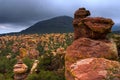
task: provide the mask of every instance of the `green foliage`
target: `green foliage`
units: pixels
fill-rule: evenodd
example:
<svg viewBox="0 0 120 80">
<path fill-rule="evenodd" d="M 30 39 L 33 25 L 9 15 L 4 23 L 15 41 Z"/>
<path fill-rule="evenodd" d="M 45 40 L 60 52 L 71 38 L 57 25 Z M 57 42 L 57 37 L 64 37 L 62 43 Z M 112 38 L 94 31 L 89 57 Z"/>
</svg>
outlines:
<svg viewBox="0 0 120 80">
<path fill-rule="evenodd" d="M 25 80 L 41 80 L 38 78 L 38 74 L 34 73 L 29 75 L 28 76 Z"/>
<path fill-rule="evenodd" d="M 57 54 L 57 49 L 59 48 L 63 48 L 64 52 L 67 47 L 67 46 L 71 44 L 73 40 L 73 33 L 65 33 L 61 34 L 57 33 L 59 34 L 44 34 L 40 35 L 36 34 L 30 35 L 26 35 L 10 36 L 6 36 L 0 37 L 1 41 L 0 40 L 0 45 L 3 45 L 1 46 L 0 47 L 0 66 L 0 79 L 2 78 L 4 80 L 13 80 L 14 73 L 13 72 L 13 66 L 17 63 L 16 56 L 20 55 L 19 54 L 19 49 L 22 47 L 26 48 L 26 50 L 28 50 L 32 47 L 28 44 L 30 44 L 32 40 L 34 41 L 35 39 L 35 44 L 33 44 L 37 47 L 33 47 L 33 48 L 37 49 L 40 53 L 40 56 L 38 56 L 39 63 L 37 67 L 37 71 L 32 74 L 28 75 L 27 80 L 63 80 L 65 79 L 64 72 L 64 54 Z M 24 56 L 23 61 L 28 67 L 28 69 L 27 73 L 30 73 L 30 70 L 32 67 L 34 59 L 30 59 L 29 57 L 25 57 Z M 56 54 L 55 56 L 53 53 L 53 51 Z"/>
<path fill-rule="evenodd" d="M 63 67 L 64 65 L 64 59 L 60 57 L 62 56 L 60 55 L 53 56 L 53 55 L 49 53 L 50 54 L 45 53 L 47 54 L 43 54 L 40 58 L 39 56 L 39 59 L 38 59 L 40 63 L 38 64 L 37 71 L 38 69 L 37 73 L 30 74 L 27 78 L 26 80 L 35 80 L 33 79 L 38 80 L 65 80 L 64 71 Z"/>
<path fill-rule="evenodd" d="M 64 80 L 62 79 L 53 72 L 51 71 L 41 71 L 38 75 L 40 80 Z"/>
<path fill-rule="evenodd" d="M 27 57 L 26 57 L 22 59 L 24 60 L 23 61 L 28 67 L 28 72 L 29 72 L 32 66 L 33 62 L 33 60 Z"/>
<path fill-rule="evenodd" d="M 11 53 L 11 49 L 7 48 L 5 49 L 3 49 L 0 54 L 1 58 L 3 56 L 5 56 L 9 53 Z"/>
<path fill-rule="evenodd" d="M 3 79 L 4 80 L 4 75 L 2 74 L 0 74 L 0 79 Z"/>
<path fill-rule="evenodd" d="M 41 53 L 39 54 L 44 54 L 45 53 L 44 48 L 39 42 L 38 44 L 37 47 L 38 45 L 37 50 Z"/>
<path fill-rule="evenodd" d="M 15 58 L 11 59 L 6 59 L 6 57 L 0 57 L 0 61 L 1 59 L 0 64 L 0 74 L 4 74 L 5 75 L 0 75 L 0 77 L 4 77 L 2 78 L 0 78 L 0 79 L 7 80 L 12 80 L 13 74 L 13 67 L 16 62 L 16 59 Z"/>
<path fill-rule="evenodd" d="M 50 67 L 52 59 L 52 56 L 47 54 L 45 54 L 40 57 L 39 58 L 39 62 L 40 62 L 38 66 L 38 70 L 48 70 Z"/>
<path fill-rule="evenodd" d="M 10 60 L 6 59 L 6 57 L 1 57 L 0 61 L 1 59 L 0 64 L 0 73 L 3 73 L 1 74 L 8 72 L 9 70 L 10 68 L 11 70 Z"/>
<path fill-rule="evenodd" d="M 65 80 L 65 78 L 56 74 L 55 72 L 51 71 L 47 71 L 41 70 L 39 74 L 33 73 L 35 74 L 31 74 L 25 79 L 28 80 Z"/>
</svg>

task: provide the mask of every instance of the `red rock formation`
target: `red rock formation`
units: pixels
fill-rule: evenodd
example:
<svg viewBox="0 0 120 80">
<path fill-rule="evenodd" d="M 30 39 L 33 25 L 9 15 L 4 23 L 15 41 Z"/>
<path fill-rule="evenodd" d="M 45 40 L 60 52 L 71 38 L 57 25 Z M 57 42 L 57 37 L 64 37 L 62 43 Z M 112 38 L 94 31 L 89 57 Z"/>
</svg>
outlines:
<svg viewBox="0 0 120 80">
<path fill-rule="evenodd" d="M 74 15 L 75 19 L 84 18 L 90 15 L 90 12 L 84 8 L 78 8 L 80 9 L 76 11 Z"/>
<path fill-rule="evenodd" d="M 80 59 L 88 58 L 93 57 L 101 58 L 99 57 L 110 59 L 117 59 L 118 57 L 117 49 L 115 43 L 105 40 L 94 40 L 87 38 L 81 38 L 76 40 L 71 44 L 73 45 L 70 45 L 67 49 L 66 57 L 66 61 L 70 62 L 74 62 Z"/>
<path fill-rule="evenodd" d="M 65 72 L 66 80 L 101 80 L 103 79 L 108 80 L 110 79 L 106 79 L 112 76 L 110 76 L 109 75 L 113 74 L 111 75 L 113 76 L 111 77 L 116 77 L 117 80 L 120 80 L 120 79 L 115 76 L 116 75 L 119 77 L 120 77 L 120 63 L 118 62 L 110 61 L 102 58 L 112 59 L 116 59 L 118 58 L 118 54 L 117 50 L 116 45 L 113 41 L 106 40 L 106 36 L 111 30 L 111 28 L 114 23 L 111 19 L 104 18 L 100 17 L 86 17 L 90 15 L 90 12 L 84 8 L 80 8 L 80 9 L 76 11 L 74 15 L 75 17 L 73 21 L 74 31 L 74 37 L 75 41 L 67 48 L 65 56 Z M 116 69 L 116 64 L 117 66 L 118 72 L 117 74 L 114 74 L 114 70 L 113 72 L 106 69 Z M 89 59 L 84 59 L 87 58 Z"/>
<path fill-rule="evenodd" d="M 82 37 L 85 37 L 93 39 L 105 39 L 106 35 L 111 31 L 111 28 L 114 23 L 111 19 L 104 18 L 100 17 L 93 17 L 95 18 L 91 17 L 86 17 L 91 13 L 89 11 L 84 9 L 85 8 L 81 8 L 75 12 L 75 19 L 73 20 L 74 32 L 74 39 L 78 39 Z"/>
<path fill-rule="evenodd" d="M 120 80 L 120 75 L 119 75 L 120 73 L 120 63 L 115 61 L 108 60 L 103 58 L 89 58 L 81 60 L 80 60 L 70 66 L 67 66 L 70 68 L 67 68 L 67 73 L 69 73 L 69 75 L 72 75 L 72 78 L 66 80 L 104 80 L 102 79 L 109 80 L 113 80 L 115 79 Z M 110 77 L 114 77 L 114 79 L 110 79 Z M 118 74 L 119 76 L 117 76 Z"/>
<path fill-rule="evenodd" d="M 108 60 L 103 58 L 88 58 L 86 59 L 80 60 L 75 63 L 70 65 L 71 66 L 66 66 L 67 70 L 66 75 L 67 77 L 66 80 L 120 80 L 120 63 L 115 61 Z M 68 75 L 73 75 L 71 76 Z M 113 79 L 110 79 L 111 78 Z"/>
</svg>

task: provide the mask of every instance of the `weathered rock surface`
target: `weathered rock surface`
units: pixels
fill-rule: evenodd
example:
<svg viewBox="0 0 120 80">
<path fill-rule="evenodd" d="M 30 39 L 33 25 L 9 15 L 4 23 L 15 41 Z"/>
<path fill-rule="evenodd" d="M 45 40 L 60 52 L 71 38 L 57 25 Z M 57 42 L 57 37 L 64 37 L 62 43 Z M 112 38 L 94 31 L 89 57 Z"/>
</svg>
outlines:
<svg viewBox="0 0 120 80">
<path fill-rule="evenodd" d="M 70 62 L 74 62 L 80 59 L 88 58 L 93 57 L 101 58 L 99 57 L 110 59 L 117 59 L 118 57 L 117 49 L 115 43 L 109 41 L 103 40 L 94 40 L 87 38 L 81 38 L 76 40 L 72 43 L 73 44 L 69 46 L 66 51 L 67 51 L 66 56 L 66 61 Z"/>
<path fill-rule="evenodd" d="M 87 10 L 83 9 L 81 11 L 81 8 L 75 12 L 75 17 L 73 21 L 74 31 L 74 39 L 79 39 L 77 38 L 85 37 L 93 39 L 105 39 L 107 34 L 110 32 L 111 32 L 111 28 L 114 23 L 111 19 L 99 17 L 86 17 L 91 13 Z"/>
<path fill-rule="evenodd" d="M 83 18 L 84 18 L 90 15 L 90 14 L 89 10 L 87 10 L 84 8 L 80 8 L 75 12 L 74 16 L 76 19 Z"/>
<path fill-rule="evenodd" d="M 86 58 L 88 59 L 83 59 L 76 62 L 70 65 L 71 66 L 66 65 L 66 76 L 67 76 L 66 80 L 120 80 L 120 63 L 115 61 L 108 60 L 103 58 Z"/>
<path fill-rule="evenodd" d="M 106 38 L 107 34 L 111 31 L 112 26 L 114 23 L 111 19 L 99 17 L 86 17 L 90 15 L 90 12 L 84 8 L 80 8 L 75 12 L 74 17 L 73 23 L 74 29 L 74 39 L 75 41 L 66 49 L 65 60 L 65 72 L 66 80 L 120 80 L 120 63 L 115 61 L 107 60 L 108 59 L 118 59 L 118 54 L 116 44 L 112 41 L 107 40 Z"/>
</svg>

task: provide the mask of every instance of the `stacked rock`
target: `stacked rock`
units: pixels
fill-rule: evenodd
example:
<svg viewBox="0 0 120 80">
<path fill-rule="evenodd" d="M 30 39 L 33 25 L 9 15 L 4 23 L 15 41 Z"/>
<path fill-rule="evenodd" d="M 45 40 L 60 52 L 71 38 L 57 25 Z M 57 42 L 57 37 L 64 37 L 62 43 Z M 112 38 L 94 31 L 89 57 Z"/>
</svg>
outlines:
<svg viewBox="0 0 120 80">
<path fill-rule="evenodd" d="M 76 11 L 74 15 L 74 17 L 75 19 L 84 18 L 90 15 L 90 12 L 84 8 L 78 8 L 80 9 Z"/>
<path fill-rule="evenodd" d="M 76 11 L 74 15 L 75 15 L 75 17 L 73 21 L 74 31 L 74 39 L 79 39 L 81 37 L 85 37 L 95 39 L 104 39 L 106 36 L 111 30 L 111 28 L 114 23 L 111 19 L 108 19 L 100 17 L 86 17 L 90 15 L 90 12 L 84 8 L 80 8 L 80 9 Z"/>
<path fill-rule="evenodd" d="M 28 68 L 23 62 L 21 59 L 19 60 L 18 60 L 17 64 L 14 65 L 14 70 L 13 68 L 14 76 L 14 80 L 24 80 L 25 79 L 27 75 L 26 76 L 26 72 Z"/>
<path fill-rule="evenodd" d="M 120 70 L 120 66 L 119 62 L 112 61 L 106 59 L 116 59 L 118 58 L 118 54 L 116 46 L 116 44 L 112 41 L 107 40 L 106 37 L 109 32 L 111 32 L 112 25 L 115 23 L 110 19 L 101 17 L 88 17 L 90 14 L 90 12 L 84 8 L 80 8 L 75 12 L 74 17 L 73 23 L 74 29 L 74 42 L 67 48 L 66 52 L 67 52 L 65 56 L 65 72 L 66 80 L 100 80 L 108 78 L 110 74 L 108 73 L 110 72 L 109 69 L 113 69 L 115 67 L 116 71 L 117 69 L 116 73 L 115 73 L 111 71 L 112 75 L 114 75 L 119 74 Z M 93 67 L 88 67 L 91 66 Z M 117 78 L 119 77 L 114 77 Z M 102 59 L 102 63 L 101 61 Z M 96 62 L 96 66 L 95 64 Z"/>
</svg>

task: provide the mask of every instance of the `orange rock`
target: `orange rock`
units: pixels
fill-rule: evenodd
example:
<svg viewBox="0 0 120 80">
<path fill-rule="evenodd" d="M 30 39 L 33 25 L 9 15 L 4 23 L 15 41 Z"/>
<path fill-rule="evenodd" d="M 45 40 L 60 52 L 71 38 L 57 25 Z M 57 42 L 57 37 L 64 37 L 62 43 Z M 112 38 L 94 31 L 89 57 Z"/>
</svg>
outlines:
<svg viewBox="0 0 120 80">
<path fill-rule="evenodd" d="M 116 45 L 113 41 L 110 41 L 106 40 L 106 36 L 111 30 L 112 26 L 114 23 L 111 19 L 99 17 L 86 17 L 90 15 L 90 12 L 84 8 L 81 8 L 75 12 L 74 17 L 73 23 L 74 29 L 74 39 L 75 41 L 67 48 L 65 56 L 65 72 L 66 80 L 111 80 L 110 77 L 114 78 L 114 80 L 120 80 L 120 63 L 118 62 L 107 60 L 108 59 L 114 59 L 118 59 L 118 54 L 117 50 Z M 103 58 L 108 58 L 106 59 Z M 86 58 L 88 59 L 85 59 Z"/>
<path fill-rule="evenodd" d="M 73 21 L 74 31 L 74 39 L 77 39 L 83 37 L 95 39 L 105 39 L 107 34 L 110 32 L 111 32 L 111 28 L 114 23 L 111 19 L 99 17 L 87 17 L 90 12 L 89 11 L 84 9 L 84 7 L 81 11 L 81 8 L 75 12 L 75 17 Z"/>
<path fill-rule="evenodd" d="M 112 80 L 109 78 L 113 77 L 115 80 L 117 80 L 115 79 L 120 80 L 120 63 L 116 61 L 113 61 L 102 58 L 86 58 L 88 59 L 83 59 L 76 62 L 68 66 L 67 64 L 66 67 L 66 80 Z M 119 76 L 114 76 L 117 75 Z"/>
<path fill-rule="evenodd" d="M 17 64 L 14 65 L 14 70 L 13 68 L 14 76 L 14 80 L 24 80 L 27 76 L 26 71 L 27 73 L 28 68 L 26 64 L 23 63 L 21 59 L 19 59 L 17 63 Z"/>
<path fill-rule="evenodd" d="M 19 60 L 17 63 L 17 64 L 14 65 L 14 67 L 13 71 L 15 74 L 19 74 L 24 73 L 26 72 L 28 68 L 22 61 L 23 60 Z"/>
<path fill-rule="evenodd" d="M 92 57 L 96 57 L 101 58 L 99 57 L 110 59 L 116 59 L 118 58 L 118 54 L 116 46 L 113 42 L 102 40 L 94 40 L 87 38 L 81 38 L 76 40 L 72 43 L 73 44 L 69 46 L 66 51 L 67 51 L 66 56 L 66 61 L 70 62 L 74 62 L 80 59 L 88 58 Z"/>
<path fill-rule="evenodd" d="M 79 8 L 75 13 L 74 15 L 76 19 L 80 18 L 84 18 L 90 15 L 90 12 L 84 8 Z"/>
</svg>

